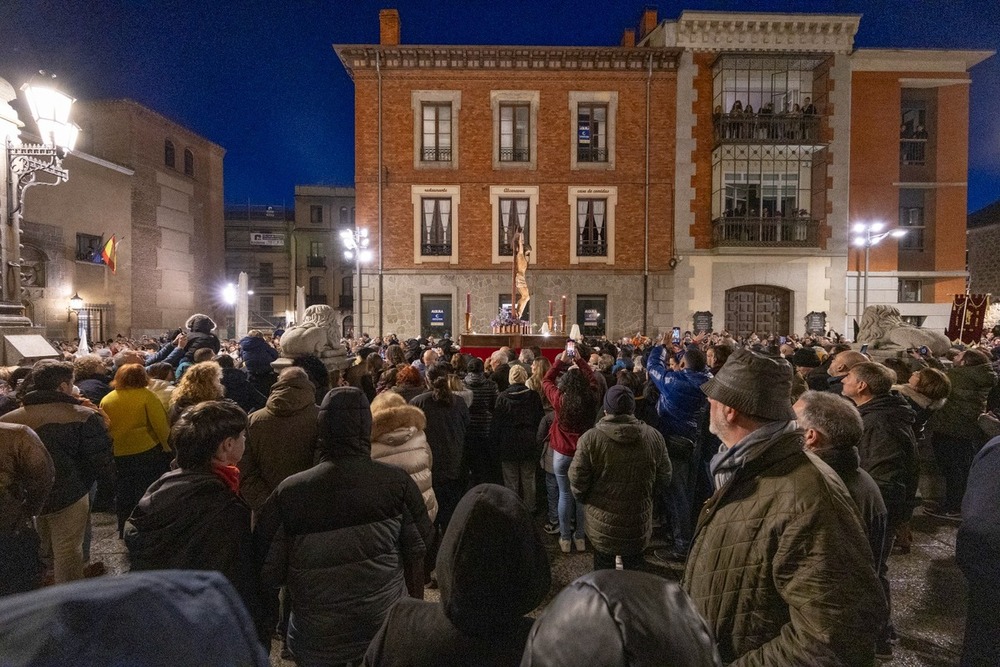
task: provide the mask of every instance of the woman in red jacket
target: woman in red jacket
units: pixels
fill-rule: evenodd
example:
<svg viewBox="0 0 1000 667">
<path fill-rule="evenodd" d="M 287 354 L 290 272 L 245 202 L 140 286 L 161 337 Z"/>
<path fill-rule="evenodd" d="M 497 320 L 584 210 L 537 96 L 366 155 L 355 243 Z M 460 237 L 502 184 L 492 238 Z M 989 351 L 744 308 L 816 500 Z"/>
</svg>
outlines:
<svg viewBox="0 0 1000 667">
<path fill-rule="evenodd" d="M 598 409 L 595 380 L 592 369 L 582 355 L 569 357 L 564 352 L 543 378 L 543 389 L 555 412 L 555 417 L 550 432 L 550 445 L 553 451 L 553 468 L 559 491 L 558 511 L 560 536 L 559 543 L 562 552 L 569 553 L 571 546 L 571 535 L 578 552 L 585 551 L 584 526 L 584 507 L 582 503 L 577 503 L 571 492 L 568 471 L 575 453 L 577 441 L 582 434 L 594 426 Z M 576 369 L 571 366 L 571 362 L 576 362 Z"/>
</svg>

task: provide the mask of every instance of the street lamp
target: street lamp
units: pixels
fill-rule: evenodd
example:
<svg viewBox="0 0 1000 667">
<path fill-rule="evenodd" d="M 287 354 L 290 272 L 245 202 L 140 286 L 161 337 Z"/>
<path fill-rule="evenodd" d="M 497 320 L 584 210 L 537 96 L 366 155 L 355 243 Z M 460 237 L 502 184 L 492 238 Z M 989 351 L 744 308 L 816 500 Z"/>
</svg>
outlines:
<svg viewBox="0 0 1000 667">
<path fill-rule="evenodd" d="M 372 251 L 368 249 L 369 243 L 369 236 L 367 228 L 360 228 L 356 227 L 352 229 L 345 229 L 340 232 L 340 237 L 346 249 L 344 253 L 345 259 L 355 261 L 355 274 L 357 286 L 357 298 L 355 302 L 356 322 L 355 337 L 359 339 L 363 333 L 362 323 L 363 311 L 361 300 L 362 296 L 362 263 L 366 263 L 372 260 Z"/>
<path fill-rule="evenodd" d="M 69 120 L 70 111 L 75 99 L 59 91 L 54 84 L 54 77 L 43 73 L 21 88 L 38 129 L 41 143 L 22 143 L 18 137 L 21 124 L 16 117 L 0 117 L 0 131 L 5 137 L 5 187 L 10 187 L 11 197 L 8 201 L 8 210 L 4 212 L 2 230 L 0 237 L 0 284 L 2 288 L 0 299 L 6 307 L 0 312 L 0 316 L 15 314 L 21 325 L 31 325 L 22 315 L 23 309 L 20 304 L 21 284 L 20 227 L 25 191 L 33 185 L 57 185 L 68 180 L 68 172 L 62 166 L 62 160 L 74 147 L 80 128 Z M 13 99 L 14 94 L 8 83 L 0 79 L 0 107 Z M 38 180 L 39 174 L 48 174 L 50 179 Z"/>
<path fill-rule="evenodd" d="M 901 238 L 907 234 L 907 230 L 898 228 L 890 230 L 885 230 L 885 226 L 882 222 L 860 223 L 855 224 L 852 230 L 855 236 L 853 241 L 854 247 L 864 248 L 865 260 L 863 279 L 863 298 L 861 316 L 863 316 L 867 307 L 870 252 L 871 247 L 888 237 Z"/>
</svg>

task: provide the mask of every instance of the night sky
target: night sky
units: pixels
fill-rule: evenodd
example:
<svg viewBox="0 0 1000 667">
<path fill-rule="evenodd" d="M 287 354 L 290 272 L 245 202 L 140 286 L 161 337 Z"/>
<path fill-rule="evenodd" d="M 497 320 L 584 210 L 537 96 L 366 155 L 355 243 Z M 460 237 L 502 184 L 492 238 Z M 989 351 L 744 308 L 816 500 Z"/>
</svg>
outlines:
<svg viewBox="0 0 1000 667">
<path fill-rule="evenodd" d="M 183 124 L 225 148 L 225 198 L 227 203 L 292 204 L 294 184 L 352 185 L 354 176 L 353 85 L 332 49 L 333 44 L 378 43 L 378 10 L 388 6 L 399 9 L 403 44 L 618 45 L 623 29 L 636 26 L 644 3 L 619 1 L 469 0 L 326 1 L 220 0 L 0 0 L 0 75 L 17 88 L 39 68 L 57 73 L 64 89 L 80 99 L 131 98 Z M 683 9 L 864 14 L 855 47 L 987 49 L 1000 51 L 1000 2 L 996 0 L 840 0 L 758 1 L 693 0 L 682 3 L 658 2 L 659 18 L 676 18 Z M 969 210 L 974 211 L 1000 197 L 1000 56 L 995 56 L 972 70 L 970 143 Z"/>
</svg>

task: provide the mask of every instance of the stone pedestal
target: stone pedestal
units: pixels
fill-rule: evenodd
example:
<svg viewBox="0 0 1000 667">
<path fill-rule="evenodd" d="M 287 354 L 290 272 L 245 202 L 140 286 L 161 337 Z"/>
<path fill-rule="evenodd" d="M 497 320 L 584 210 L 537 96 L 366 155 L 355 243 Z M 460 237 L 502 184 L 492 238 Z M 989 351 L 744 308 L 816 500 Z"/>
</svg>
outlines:
<svg viewBox="0 0 1000 667">
<path fill-rule="evenodd" d="M 328 371 L 343 370 L 351 366 L 352 361 L 348 356 L 347 350 L 342 347 L 340 348 L 325 350 L 319 357 L 324 364 Z M 272 369 L 277 373 L 292 365 L 293 357 L 287 357 L 283 356 L 271 363 Z"/>
<path fill-rule="evenodd" d="M 0 365 L 9 366 L 29 364 L 40 359 L 49 358 L 60 359 L 61 355 L 59 351 L 52 347 L 44 337 L 44 327 L 30 326 L 22 327 L 0 327 Z"/>
</svg>

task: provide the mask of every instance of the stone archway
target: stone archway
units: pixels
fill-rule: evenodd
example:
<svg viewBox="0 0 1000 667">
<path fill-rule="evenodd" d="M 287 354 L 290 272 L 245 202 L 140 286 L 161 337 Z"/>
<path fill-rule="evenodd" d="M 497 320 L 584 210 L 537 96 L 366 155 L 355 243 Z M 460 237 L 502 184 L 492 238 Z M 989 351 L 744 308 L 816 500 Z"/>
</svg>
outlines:
<svg viewBox="0 0 1000 667">
<path fill-rule="evenodd" d="M 741 285 L 725 291 L 725 329 L 734 335 L 747 336 L 754 332 L 760 335 L 768 334 L 787 335 L 791 330 L 792 292 L 784 288 L 768 285 Z"/>
</svg>

